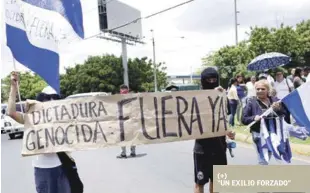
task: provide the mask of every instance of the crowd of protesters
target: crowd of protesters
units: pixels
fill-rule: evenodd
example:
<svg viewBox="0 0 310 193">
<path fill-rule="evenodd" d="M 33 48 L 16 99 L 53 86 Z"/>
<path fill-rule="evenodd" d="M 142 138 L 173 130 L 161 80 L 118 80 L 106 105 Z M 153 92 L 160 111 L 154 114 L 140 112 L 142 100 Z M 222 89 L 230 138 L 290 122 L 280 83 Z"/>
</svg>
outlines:
<svg viewBox="0 0 310 193">
<path fill-rule="evenodd" d="M 289 75 L 286 75 L 285 70 L 282 68 L 273 69 L 256 75 L 251 77 L 245 78 L 241 75 L 238 75 L 230 80 L 227 95 L 230 110 L 229 125 L 233 128 L 238 125 L 250 125 L 250 133 L 251 133 L 253 142 L 259 141 L 261 126 L 261 115 L 271 107 L 274 108 L 272 112 L 265 117 L 268 119 L 272 119 L 275 121 L 277 117 L 282 117 L 287 124 L 294 124 L 294 119 L 291 117 L 289 112 L 284 105 L 279 101 L 306 82 L 310 82 L 310 66 L 305 68 L 301 68 L 291 69 Z M 263 155 L 260 148 L 256 148 L 258 157 L 258 163 L 262 165 L 267 165 L 268 162 L 260 156 Z M 268 129 L 269 125 L 267 125 Z"/>
<path fill-rule="evenodd" d="M 257 96 L 255 85 L 258 81 L 262 80 L 266 80 L 268 84 L 268 96 L 273 97 L 278 100 L 282 99 L 295 89 L 296 89 L 305 82 L 310 81 L 310 77 L 309 73 L 310 71 L 310 67 L 306 67 L 304 68 L 294 68 L 290 70 L 290 74 L 288 75 L 285 74 L 285 70 L 283 68 L 279 68 L 272 70 L 267 71 L 256 75 L 257 76 L 246 77 L 239 75 L 229 81 L 227 96 L 229 101 L 229 105 L 231 114 L 229 121 L 230 126 L 241 125 L 242 111 L 246 106 L 248 99 L 252 98 Z M 289 118 L 285 118 L 288 123 L 290 122 Z"/>
<path fill-rule="evenodd" d="M 241 75 L 238 75 L 230 80 L 227 96 L 229 103 L 230 115 L 229 124 L 234 128 L 236 120 L 240 124 L 242 123 L 246 125 L 254 121 L 259 121 L 262 113 L 271 106 L 277 111 L 285 115 L 288 122 L 290 118 L 287 111 L 277 102 L 305 82 L 310 80 L 310 68 L 303 69 L 297 68 L 291 70 L 291 74 L 286 77 L 282 69 L 274 69 L 275 75 L 274 79 L 270 73 L 262 73 L 256 76 L 246 78 Z M 84 189 L 83 184 L 79 177 L 75 163 L 70 154 L 63 152 L 37 155 L 33 160 L 34 174 L 37 193 L 82 193 Z M 204 192 L 204 184 L 209 183 L 209 191 L 213 193 L 213 165 L 227 165 L 227 160 L 226 151 L 229 139 L 234 139 L 236 133 L 230 132 L 225 136 L 195 140 L 193 153 L 195 181 L 195 193 L 200 193 Z M 225 91 L 219 84 L 219 73 L 213 68 L 206 68 L 201 75 L 201 80 L 202 90 L 215 89 L 221 92 Z M 19 123 L 24 124 L 24 115 L 16 111 L 16 106 L 15 104 L 16 98 L 18 75 L 14 71 L 11 78 L 11 88 L 8 107 L 9 115 Z M 37 100 L 42 102 L 61 99 L 51 87 L 47 87 L 37 94 Z M 120 88 L 120 94 L 129 94 L 129 88 L 123 84 Z M 250 128 L 253 135 L 253 140 L 255 140 L 254 133 L 259 132 L 259 126 L 255 124 Z M 122 147 L 122 151 L 118 158 L 126 158 L 126 147 Z M 132 157 L 136 156 L 135 146 L 130 147 Z M 170 89 L 177 91 L 174 87 Z"/>
</svg>

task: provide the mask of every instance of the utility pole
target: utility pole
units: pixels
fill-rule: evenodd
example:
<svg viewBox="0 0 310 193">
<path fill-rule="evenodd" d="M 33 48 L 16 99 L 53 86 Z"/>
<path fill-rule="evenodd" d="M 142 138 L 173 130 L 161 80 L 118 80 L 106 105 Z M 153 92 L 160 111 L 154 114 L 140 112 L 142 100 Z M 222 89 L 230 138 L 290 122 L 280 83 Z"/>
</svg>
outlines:
<svg viewBox="0 0 310 193">
<path fill-rule="evenodd" d="M 154 76 L 154 91 L 157 92 L 157 70 L 155 58 L 155 42 L 154 35 L 154 31 L 152 28 L 151 33 L 152 31 L 152 35 L 153 51 L 153 60 Z"/>
<path fill-rule="evenodd" d="M 237 11 L 237 0 L 234 0 L 234 7 L 235 21 L 235 43 L 237 46 L 238 42 L 238 24 L 239 26 L 238 21 L 237 14 L 241 12 Z"/>
<path fill-rule="evenodd" d="M 128 69 L 127 58 L 127 51 L 126 38 L 122 37 L 121 39 L 122 45 L 122 63 L 124 71 L 124 84 L 128 86 L 129 89 Z"/>
<path fill-rule="evenodd" d="M 190 81 L 191 85 L 193 81 L 193 77 L 192 66 L 190 66 Z"/>
</svg>

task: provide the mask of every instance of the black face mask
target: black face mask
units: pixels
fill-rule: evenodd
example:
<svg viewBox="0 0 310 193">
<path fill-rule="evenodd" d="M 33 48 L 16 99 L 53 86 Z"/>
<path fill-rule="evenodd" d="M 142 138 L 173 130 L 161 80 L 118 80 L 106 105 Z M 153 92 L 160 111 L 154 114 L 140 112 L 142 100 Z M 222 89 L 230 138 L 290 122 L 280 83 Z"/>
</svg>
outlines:
<svg viewBox="0 0 310 193">
<path fill-rule="evenodd" d="M 203 89 L 205 90 L 209 89 L 213 89 L 219 86 L 219 80 L 218 82 L 219 77 L 218 72 L 213 68 L 209 68 L 211 67 L 207 68 L 201 73 L 201 84 Z M 210 78 L 215 78 L 218 80 L 215 82 L 213 82 L 211 83 L 206 80 Z"/>
</svg>

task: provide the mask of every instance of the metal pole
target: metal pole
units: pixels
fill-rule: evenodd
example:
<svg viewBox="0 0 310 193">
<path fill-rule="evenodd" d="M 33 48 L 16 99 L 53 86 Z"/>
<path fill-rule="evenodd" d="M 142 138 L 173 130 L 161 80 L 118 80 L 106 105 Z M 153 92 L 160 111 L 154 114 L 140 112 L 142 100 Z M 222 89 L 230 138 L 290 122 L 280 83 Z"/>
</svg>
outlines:
<svg viewBox="0 0 310 193">
<path fill-rule="evenodd" d="M 159 91 L 157 89 L 157 69 L 155 57 L 155 46 L 154 31 L 152 30 L 151 29 L 152 35 L 153 51 L 153 59 L 154 75 L 154 88 L 155 92 Z"/>
<path fill-rule="evenodd" d="M 24 110 L 22 104 L 21 96 L 19 87 L 19 83 L 17 82 L 20 80 L 16 80 L 17 91 L 19 99 L 20 104 L 21 112 L 24 113 Z M 17 70 L 15 62 L 15 58 L 13 56 L 13 63 L 14 71 L 17 72 Z"/>
<path fill-rule="evenodd" d="M 193 81 L 192 74 L 193 76 L 192 67 L 191 65 L 190 69 L 191 67 L 190 72 L 191 72 L 190 77 L 190 83 L 192 84 Z"/>
<path fill-rule="evenodd" d="M 238 42 L 238 26 L 237 13 L 238 15 L 237 6 L 237 0 L 234 0 L 234 7 L 235 21 L 235 43 L 237 46 Z"/>
<path fill-rule="evenodd" d="M 122 37 L 124 38 L 121 38 L 122 42 L 122 63 L 124 71 L 124 76 L 123 74 L 124 80 L 124 84 L 128 86 L 129 87 L 128 71 L 127 56 L 127 51 L 126 38 Z"/>
</svg>

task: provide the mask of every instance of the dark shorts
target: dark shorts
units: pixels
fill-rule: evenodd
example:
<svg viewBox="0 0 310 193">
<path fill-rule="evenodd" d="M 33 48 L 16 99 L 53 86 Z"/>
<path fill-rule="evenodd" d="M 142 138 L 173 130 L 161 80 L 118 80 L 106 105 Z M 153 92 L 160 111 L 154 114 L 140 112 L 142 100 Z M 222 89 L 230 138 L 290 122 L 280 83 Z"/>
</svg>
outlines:
<svg viewBox="0 0 310 193">
<path fill-rule="evenodd" d="M 206 154 L 202 154 L 194 153 L 194 169 L 195 179 L 195 183 L 200 185 L 204 185 L 210 181 L 213 182 L 213 165 L 227 165 L 227 158 L 226 153 L 224 154 L 214 154 L 216 153 L 210 154 L 212 153 Z"/>
<path fill-rule="evenodd" d="M 34 168 L 36 189 L 37 193 L 71 193 L 70 186 L 68 180 L 63 171 L 62 166 L 57 166 L 59 167 L 51 168 Z"/>
</svg>

